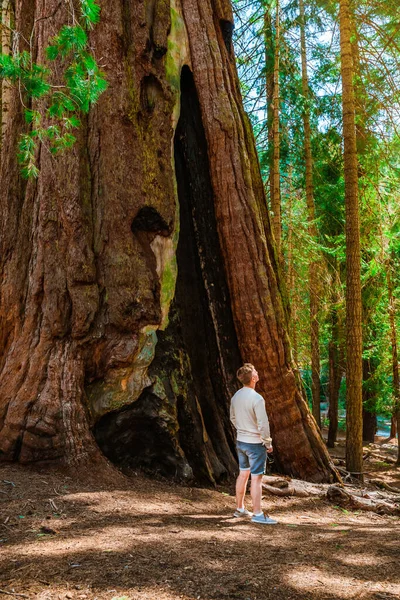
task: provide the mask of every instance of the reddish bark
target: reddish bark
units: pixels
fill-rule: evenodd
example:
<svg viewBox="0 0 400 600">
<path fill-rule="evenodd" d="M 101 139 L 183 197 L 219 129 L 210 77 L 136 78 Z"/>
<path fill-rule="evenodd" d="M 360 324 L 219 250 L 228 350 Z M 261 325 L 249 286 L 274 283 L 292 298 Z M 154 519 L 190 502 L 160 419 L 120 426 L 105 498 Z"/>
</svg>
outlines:
<svg viewBox="0 0 400 600">
<path fill-rule="evenodd" d="M 293 373 L 287 334 L 286 306 L 281 294 L 269 219 L 251 130 L 242 108 L 230 36 L 232 16 L 229 2 L 182 0 L 182 13 L 187 33 L 187 48 L 181 22 L 178 47 L 175 40 L 167 51 L 171 20 L 162 0 L 155 2 L 152 15 L 139 0 L 132 11 L 126 2 L 102 2 L 102 19 L 91 40 L 105 64 L 110 87 L 90 114 L 74 150 L 54 160 L 42 147 L 39 158 L 40 172 L 38 182 L 22 183 L 14 158 L 16 137 L 22 126 L 18 97 L 13 98 L 13 134 L 5 141 L 1 182 L 1 336 L 0 449 L 4 460 L 62 459 L 71 463 L 97 454 L 91 430 L 102 415 L 115 409 L 115 438 L 122 418 L 132 419 L 150 469 L 154 462 L 149 453 L 165 459 L 183 476 L 190 476 L 190 470 L 212 480 L 234 471 L 233 437 L 227 416 L 229 397 L 234 387 L 234 371 L 241 359 L 253 362 L 262 375 L 260 392 L 265 396 L 280 462 L 287 473 L 315 481 L 327 481 L 337 477 Z M 177 117 L 179 79 L 171 77 L 169 58 L 179 68 L 184 64 L 191 66 L 201 117 L 197 136 L 205 135 L 202 182 L 189 178 L 189 183 L 210 191 L 223 272 L 207 253 L 199 204 L 189 210 L 196 238 L 198 281 L 202 281 L 198 313 L 188 310 L 186 292 L 178 293 L 170 327 L 160 337 L 160 347 L 148 376 L 142 364 L 149 327 L 156 330 L 163 325 L 165 260 L 178 226 L 172 149 Z M 37 0 L 32 16 L 37 20 L 38 54 L 40 61 L 48 39 L 66 18 L 64 6 L 53 0 L 44 5 Z M 206 360 L 196 341 L 196 314 L 203 319 L 203 308 L 209 315 L 202 326 L 210 354 Z M 17 27 L 31 29 L 32 21 L 26 20 L 28 0 L 17 0 Z M 209 360 L 203 393 L 196 363 Z M 144 377 L 138 385 L 143 394 L 128 401 L 130 391 L 137 383 L 138 368 Z M 101 440 L 110 448 L 114 439 L 104 437 L 105 420 Z M 157 426 L 149 438 L 149 427 Z"/>
<path fill-rule="evenodd" d="M 352 27 L 349 0 L 340 0 L 340 32 L 342 84 L 343 88 L 342 100 L 344 150 L 345 205 L 346 211 L 346 466 L 349 471 L 359 475 L 363 469 L 362 422 L 362 317 L 361 284 L 360 225 L 358 186 L 358 164 L 356 138 L 354 78 L 354 67 L 351 43 Z"/>
</svg>

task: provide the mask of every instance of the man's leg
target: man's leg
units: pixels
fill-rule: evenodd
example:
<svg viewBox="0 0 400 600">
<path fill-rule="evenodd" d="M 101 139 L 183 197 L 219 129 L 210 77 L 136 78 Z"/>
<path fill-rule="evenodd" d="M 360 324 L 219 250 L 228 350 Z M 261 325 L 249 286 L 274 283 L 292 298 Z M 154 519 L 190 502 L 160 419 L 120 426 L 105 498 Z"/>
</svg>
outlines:
<svg viewBox="0 0 400 600">
<path fill-rule="evenodd" d="M 253 475 L 252 473 L 251 478 L 251 495 L 253 506 L 253 513 L 256 515 L 261 513 L 262 484 L 262 480 L 263 474 L 257 475 Z"/>
<path fill-rule="evenodd" d="M 250 470 L 240 470 L 239 475 L 236 482 L 236 501 L 238 510 L 244 510 L 244 499 L 246 491 L 247 484 L 250 474 Z"/>
</svg>

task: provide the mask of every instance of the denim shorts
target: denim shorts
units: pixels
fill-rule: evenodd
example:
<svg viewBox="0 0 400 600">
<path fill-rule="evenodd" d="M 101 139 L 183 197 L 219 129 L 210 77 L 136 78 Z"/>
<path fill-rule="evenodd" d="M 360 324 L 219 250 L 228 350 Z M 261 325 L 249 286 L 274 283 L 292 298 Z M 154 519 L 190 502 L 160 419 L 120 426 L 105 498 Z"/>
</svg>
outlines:
<svg viewBox="0 0 400 600">
<path fill-rule="evenodd" d="M 251 475 L 262 475 L 265 473 L 266 463 L 266 457 L 267 455 L 265 446 L 260 443 L 250 443 L 237 441 L 237 450 L 239 465 L 239 469 L 242 471 L 246 471 L 250 470 Z"/>
</svg>

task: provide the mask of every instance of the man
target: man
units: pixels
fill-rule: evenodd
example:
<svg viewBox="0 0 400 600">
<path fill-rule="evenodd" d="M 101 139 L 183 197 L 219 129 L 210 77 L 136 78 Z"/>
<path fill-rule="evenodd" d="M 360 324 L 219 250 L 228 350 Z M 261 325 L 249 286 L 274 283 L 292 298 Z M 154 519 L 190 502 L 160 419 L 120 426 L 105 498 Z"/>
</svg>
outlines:
<svg viewBox="0 0 400 600">
<path fill-rule="evenodd" d="M 260 378 L 253 364 L 245 363 L 237 372 L 237 377 L 243 386 L 233 397 L 231 401 L 230 419 L 237 431 L 237 449 L 240 471 L 236 484 L 236 498 L 237 506 L 234 517 L 251 516 L 251 513 L 244 508 L 244 500 L 248 478 L 251 473 L 251 495 L 253 506 L 253 514 L 251 522 L 272 525 L 278 523 L 266 515 L 261 509 L 262 487 L 262 477 L 265 471 L 266 461 L 266 453 L 272 451 L 269 423 L 263 397 L 255 391 L 255 387 Z"/>
</svg>

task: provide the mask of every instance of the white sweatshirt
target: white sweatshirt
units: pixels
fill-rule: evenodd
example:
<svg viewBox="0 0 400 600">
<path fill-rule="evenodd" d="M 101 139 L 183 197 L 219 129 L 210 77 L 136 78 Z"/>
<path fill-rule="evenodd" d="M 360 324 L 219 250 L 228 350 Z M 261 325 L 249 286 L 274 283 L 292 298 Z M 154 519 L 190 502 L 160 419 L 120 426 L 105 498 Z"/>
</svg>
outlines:
<svg viewBox="0 0 400 600">
<path fill-rule="evenodd" d="M 242 442 L 251 443 L 263 443 L 267 448 L 271 447 L 271 440 L 269 424 L 263 397 L 250 387 L 242 387 L 233 397 L 231 401 L 230 414 L 230 419 L 237 431 L 237 440 Z"/>
</svg>

